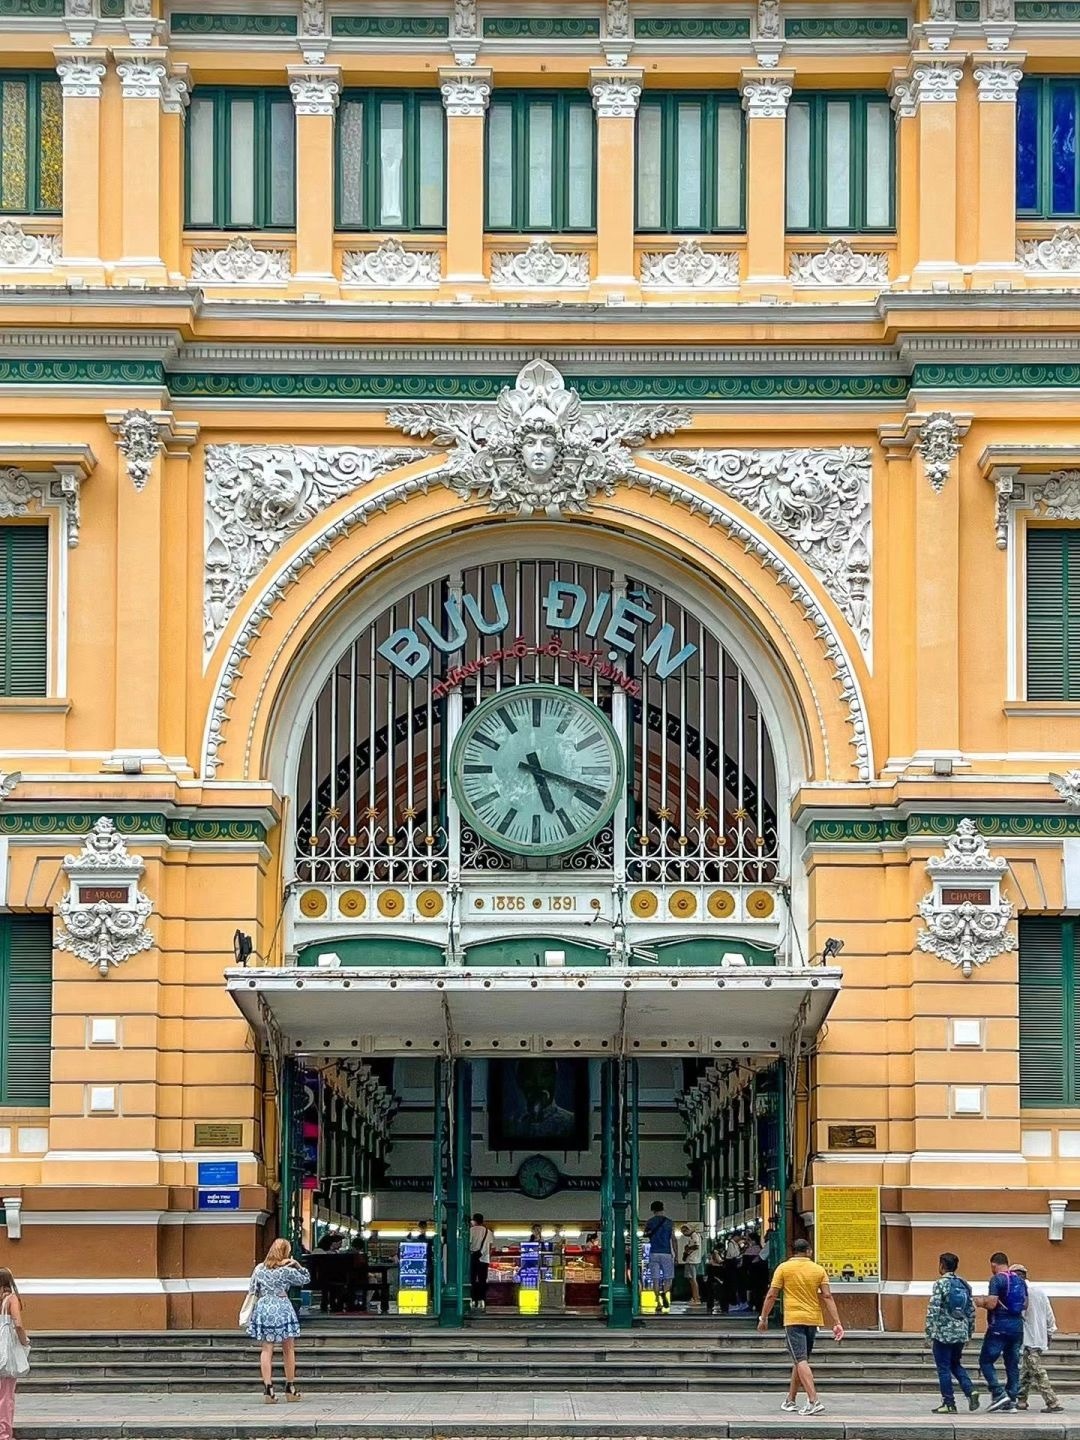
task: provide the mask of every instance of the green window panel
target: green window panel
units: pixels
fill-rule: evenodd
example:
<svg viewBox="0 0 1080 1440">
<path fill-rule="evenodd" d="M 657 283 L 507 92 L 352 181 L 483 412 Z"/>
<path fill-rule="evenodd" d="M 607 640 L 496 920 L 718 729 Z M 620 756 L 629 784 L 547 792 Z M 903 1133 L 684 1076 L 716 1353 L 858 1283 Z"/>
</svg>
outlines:
<svg viewBox="0 0 1080 1440">
<path fill-rule="evenodd" d="M 1027 218 L 1074 218 L 1080 214 L 1080 164 L 1077 153 L 1077 135 L 1080 118 L 1080 79 L 1067 76 L 1035 76 L 1022 81 L 1017 98 L 1016 151 L 1016 194 L 1018 215 Z"/>
<path fill-rule="evenodd" d="M 1021 1107 L 1030 1108 L 1080 1105 L 1080 1041 L 1078 1037 L 1076 1007 L 1076 920 L 1054 917 L 1022 917 L 1019 924 L 1019 1027 Z"/>
<path fill-rule="evenodd" d="M 52 993 L 52 923 L 50 915 L 22 914 L 0 916 L 0 1105 L 45 1106 L 49 1105 Z"/>
<path fill-rule="evenodd" d="M 882 94 L 840 91 L 811 94 L 797 93 L 790 102 L 787 119 L 787 230 L 794 232 L 859 232 L 888 231 L 894 229 L 894 129 L 889 99 Z"/>
<path fill-rule="evenodd" d="M 296 201 L 295 122 L 292 98 L 287 90 L 246 88 L 205 88 L 193 92 L 186 129 L 186 225 L 193 228 L 251 230 L 294 229 Z"/>
<path fill-rule="evenodd" d="M 1080 530 L 1060 529 L 1028 529 L 1026 559 L 1026 641 L 1027 699 L 1032 700 L 1080 700 Z"/>
<path fill-rule="evenodd" d="M 647 95 L 641 100 L 637 120 L 637 230 L 642 231 L 709 233 L 740 230 L 743 225 L 744 195 L 744 129 L 739 95 L 678 93 Z"/>
<path fill-rule="evenodd" d="M 440 96 L 434 92 L 345 91 L 337 116 L 337 226 L 349 230 L 438 230 L 445 226 L 445 120 Z"/>
<path fill-rule="evenodd" d="M 528 92 L 505 92 L 492 97 L 486 127 L 487 166 L 486 223 L 488 230 L 510 232 L 559 232 L 592 231 L 595 227 L 595 128 L 591 97 L 577 92 Z"/>
<path fill-rule="evenodd" d="M 43 525 L 0 525 L 0 694 L 7 696 L 44 696 L 47 691 L 48 623 L 48 527 Z"/>
<path fill-rule="evenodd" d="M 24 214 L 60 214 L 62 207 L 62 104 L 60 83 L 53 72 L 3 72 L 0 81 L 0 212 Z"/>
</svg>

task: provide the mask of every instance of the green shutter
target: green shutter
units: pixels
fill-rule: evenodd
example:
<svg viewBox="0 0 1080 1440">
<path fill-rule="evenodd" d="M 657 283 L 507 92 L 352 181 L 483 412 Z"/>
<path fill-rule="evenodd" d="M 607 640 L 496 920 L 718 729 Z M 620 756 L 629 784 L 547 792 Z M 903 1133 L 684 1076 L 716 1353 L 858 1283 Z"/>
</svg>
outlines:
<svg viewBox="0 0 1080 1440">
<path fill-rule="evenodd" d="M 0 525 L 0 694 L 11 696 L 44 696 L 47 692 L 48 625 L 48 528 L 42 525 Z"/>
<path fill-rule="evenodd" d="M 1027 591 L 1026 596 L 1027 700 L 1080 700 L 1080 530 L 1030 529 L 1027 535 Z"/>
<path fill-rule="evenodd" d="M 1022 1108 L 1073 1106 L 1080 1102 L 1080 1056 L 1075 1013 L 1075 921 L 1049 917 L 1022 917 L 1019 930 L 1020 1095 Z"/>
<path fill-rule="evenodd" d="M 49 1103 L 52 991 L 52 917 L 43 915 L 0 915 L 0 978 L 2 982 L 2 1046 L 0 1050 L 0 1104 L 46 1107 Z"/>
</svg>

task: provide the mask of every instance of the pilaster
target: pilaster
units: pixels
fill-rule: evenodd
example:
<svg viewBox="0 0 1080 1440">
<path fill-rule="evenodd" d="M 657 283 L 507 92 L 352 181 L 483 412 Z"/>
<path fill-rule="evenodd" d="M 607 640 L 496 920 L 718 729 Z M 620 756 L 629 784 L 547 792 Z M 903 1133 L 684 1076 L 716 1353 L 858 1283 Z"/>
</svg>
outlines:
<svg viewBox="0 0 1080 1440">
<path fill-rule="evenodd" d="M 339 289 L 333 270 L 334 214 L 334 116 L 340 92 L 340 70 L 333 65 L 289 67 L 290 86 L 296 114 L 296 180 L 297 192 L 295 281 L 307 291 L 324 297 L 336 295 Z"/>
<path fill-rule="evenodd" d="M 594 69 L 590 74 L 590 87 L 597 118 L 597 261 L 596 284 L 601 290 L 625 292 L 637 289 L 638 281 L 634 271 L 634 206 L 636 166 L 635 151 L 636 117 L 643 79 L 641 69 Z"/>
<path fill-rule="evenodd" d="M 122 120 L 121 124 L 123 183 L 120 187 L 121 215 L 121 257 L 114 268 L 114 277 L 119 283 L 138 277 L 157 285 L 165 282 L 166 272 L 162 256 L 162 164 L 161 109 L 167 75 L 167 51 L 163 48 L 142 50 L 114 49 L 113 53 L 121 86 Z"/>
<path fill-rule="evenodd" d="M 1015 165 L 1002 163 L 1002 157 L 1014 155 L 1016 144 L 1016 100 L 1026 55 L 1010 52 L 1007 56 L 991 53 L 973 55 L 973 71 L 978 97 L 978 193 L 976 270 L 978 283 L 983 285 L 1020 276 L 1022 271 L 1016 260 L 1016 198 Z"/>
<path fill-rule="evenodd" d="M 484 214 L 485 210 L 484 119 L 491 93 L 492 72 L 488 69 L 450 67 L 439 70 L 440 85 L 446 114 L 447 150 L 447 230 L 446 279 L 449 284 L 486 285 L 484 270 Z"/>
<path fill-rule="evenodd" d="M 918 133 L 912 79 L 906 72 L 894 72 L 889 86 L 895 121 L 896 231 L 898 244 L 896 283 L 908 284 L 918 257 L 917 242 L 920 201 L 919 183 Z"/>
<path fill-rule="evenodd" d="M 86 284 L 104 284 L 105 273 L 101 253 L 101 96 L 107 56 L 106 50 L 62 47 L 55 51 L 57 72 L 61 80 L 63 113 L 63 174 L 62 271 Z"/>
<path fill-rule="evenodd" d="M 182 240 L 184 209 L 184 131 L 191 87 L 189 68 L 185 65 L 171 65 L 162 84 L 161 149 L 162 257 L 169 282 L 177 284 L 185 283 L 182 260 Z"/>
<path fill-rule="evenodd" d="M 793 71 L 775 69 L 743 71 L 740 86 L 747 123 L 747 174 L 751 178 L 747 188 L 747 270 L 743 293 L 752 297 L 763 292 L 784 296 L 791 291 L 786 269 L 786 114 L 792 91 Z"/>
<path fill-rule="evenodd" d="M 919 192 L 917 259 L 911 276 L 917 289 L 941 285 L 959 289 L 963 279 L 958 256 L 957 191 L 957 93 L 964 72 L 957 56 L 919 51 L 912 58 L 910 73 L 910 99 L 916 113 Z"/>
</svg>

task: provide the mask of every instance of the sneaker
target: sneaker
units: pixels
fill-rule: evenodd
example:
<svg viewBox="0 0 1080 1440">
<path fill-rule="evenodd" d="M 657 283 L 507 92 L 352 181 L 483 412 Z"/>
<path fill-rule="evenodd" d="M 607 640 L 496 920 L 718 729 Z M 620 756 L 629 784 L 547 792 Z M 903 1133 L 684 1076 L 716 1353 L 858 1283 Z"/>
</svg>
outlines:
<svg viewBox="0 0 1080 1440">
<path fill-rule="evenodd" d="M 1044 1406 L 1044 1413 L 1063 1413 L 1065 1407 L 1058 1403 L 1051 1405 Z"/>
<path fill-rule="evenodd" d="M 825 1408 L 823 1402 L 819 1399 L 808 1405 L 798 1413 L 805 1417 L 816 1415 L 824 1412 Z"/>
<path fill-rule="evenodd" d="M 1011 1408 L 1012 1402 L 1006 1393 L 999 1396 L 992 1399 L 988 1409 L 990 1411 L 998 1411 Z"/>
<path fill-rule="evenodd" d="M 930 1413 L 935 1414 L 957 1414 L 957 1408 L 955 1403 L 945 1402 L 943 1401 L 940 1405 L 934 1408 Z"/>
<path fill-rule="evenodd" d="M 798 1413 L 798 1407 L 796 1402 L 786 1397 L 781 1403 L 780 1409 L 785 1412 L 793 1412 Z"/>
<path fill-rule="evenodd" d="M 978 1409 L 980 1404 L 980 1398 L 977 1392 L 972 1392 L 968 1397 L 968 1403 L 969 1411 L 974 1411 Z"/>
</svg>

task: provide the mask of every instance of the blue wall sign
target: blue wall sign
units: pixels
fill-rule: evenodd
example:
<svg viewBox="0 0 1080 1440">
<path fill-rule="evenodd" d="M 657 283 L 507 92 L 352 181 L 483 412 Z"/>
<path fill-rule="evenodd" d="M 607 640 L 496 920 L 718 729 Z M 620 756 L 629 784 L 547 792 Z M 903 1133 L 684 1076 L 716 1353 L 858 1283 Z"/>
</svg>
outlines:
<svg viewBox="0 0 1080 1440">
<path fill-rule="evenodd" d="M 197 1208 L 201 1211 L 236 1210 L 240 1209 L 240 1189 L 199 1189 L 197 1193 Z"/>
<path fill-rule="evenodd" d="M 235 1186 L 239 1185 L 238 1163 L 234 1161 L 216 1162 L 203 1161 L 198 1163 L 198 1185 L 202 1187 L 222 1187 Z"/>
</svg>

